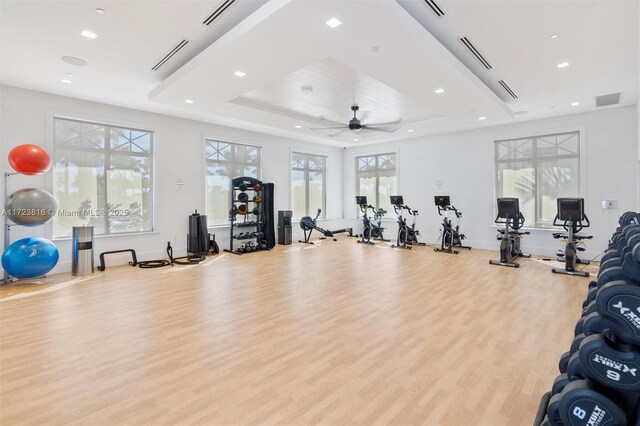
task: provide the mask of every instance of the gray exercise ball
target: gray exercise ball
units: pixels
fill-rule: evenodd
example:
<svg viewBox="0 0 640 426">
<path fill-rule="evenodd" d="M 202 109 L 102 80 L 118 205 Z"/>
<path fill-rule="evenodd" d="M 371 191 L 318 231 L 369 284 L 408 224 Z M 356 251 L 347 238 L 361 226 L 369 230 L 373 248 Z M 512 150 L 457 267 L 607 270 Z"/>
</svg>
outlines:
<svg viewBox="0 0 640 426">
<path fill-rule="evenodd" d="M 57 209 L 57 203 L 54 197 L 45 190 L 33 188 L 25 188 L 15 192 L 10 196 L 5 205 L 5 211 L 10 220 L 18 225 L 29 226 L 36 226 L 44 224 L 50 221 L 56 213 Z"/>
</svg>

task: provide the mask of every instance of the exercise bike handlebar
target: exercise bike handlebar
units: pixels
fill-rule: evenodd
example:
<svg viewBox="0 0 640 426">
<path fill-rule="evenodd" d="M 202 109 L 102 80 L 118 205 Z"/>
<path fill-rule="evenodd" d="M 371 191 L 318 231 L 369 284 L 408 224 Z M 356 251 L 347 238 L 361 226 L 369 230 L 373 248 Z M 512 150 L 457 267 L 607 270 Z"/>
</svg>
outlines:
<svg viewBox="0 0 640 426">
<path fill-rule="evenodd" d="M 557 213 L 553 221 L 553 226 L 562 226 L 567 232 L 570 226 L 573 227 L 573 232 L 575 233 L 579 232 L 584 228 L 590 227 L 590 222 L 586 214 L 584 214 L 582 219 L 575 221 L 567 220 L 562 223 L 558 222 L 559 218 L 559 214 Z M 584 219 L 584 223 L 583 220 L 581 220 Z"/>
<path fill-rule="evenodd" d="M 452 205 L 444 206 L 437 205 L 439 215 L 443 216 L 442 215 L 442 213 L 448 211 L 453 211 L 458 219 L 462 217 L 462 212 L 460 212 L 453 206 Z"/>
<path fill-rule="evenodd" d="M 494 219 L 494 223 L 499 224 L 508 224 L 509 227 L 515 230 L 521 229 L 524 224 L 525 220 L 525 219 L 522 213 L 518 211 L 518 217 L 517 219 L 509 218 L 502 218 L 498 215 L 497 214 L 495 221 Z"/>
</svg>

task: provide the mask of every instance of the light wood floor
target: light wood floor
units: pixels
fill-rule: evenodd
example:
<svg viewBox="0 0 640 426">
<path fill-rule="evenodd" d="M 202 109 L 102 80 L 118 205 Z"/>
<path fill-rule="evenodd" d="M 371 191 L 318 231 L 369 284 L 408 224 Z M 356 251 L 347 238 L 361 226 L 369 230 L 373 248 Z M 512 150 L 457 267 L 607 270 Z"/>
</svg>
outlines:
<svg viewBox="0 0 640 426">
<path fill-rule="evenodd" d="M 520 270 L 489 265 L 496 252 L 476 250 L 455 255 L 436 253 L 426 246 L 409 251 L 355 244 L 355 240 L 345 237 L 306 249 L 300 244 L 277 247 L 274 251 L 241 256 L 219 255 L 206 265 L 145 270 L 126 266 L 96 272 L 93 278 L 52 292 L 0 302 L 0 424 L 13 424 L 342 424 L 531 425 L 540 395 L 552 386 L 560 354 L 568 349 L 589 279 L 552 274 L 549 266 L 529 259 Z"/>
</svg>

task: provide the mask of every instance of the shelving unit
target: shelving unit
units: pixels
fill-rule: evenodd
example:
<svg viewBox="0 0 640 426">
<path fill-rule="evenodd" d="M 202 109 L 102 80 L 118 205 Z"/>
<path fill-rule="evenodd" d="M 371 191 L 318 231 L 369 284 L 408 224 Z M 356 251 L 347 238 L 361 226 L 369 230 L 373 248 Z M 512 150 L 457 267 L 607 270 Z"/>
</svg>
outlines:
<svg viewBox="0 0 640 426">
<path fill-rule="evenodd" d="M 252 177 L 237 177 L 232 179 L 230 191 L 230 209 L 229 213 L 230 227 L 230 237 L 229 248 L 223 251 L 239 255 L 260 251 L 264 251 L 269 250 L 264 234 L 263 225 L 264 224 L 262 195 L 262 182 Z"/>
</svg>

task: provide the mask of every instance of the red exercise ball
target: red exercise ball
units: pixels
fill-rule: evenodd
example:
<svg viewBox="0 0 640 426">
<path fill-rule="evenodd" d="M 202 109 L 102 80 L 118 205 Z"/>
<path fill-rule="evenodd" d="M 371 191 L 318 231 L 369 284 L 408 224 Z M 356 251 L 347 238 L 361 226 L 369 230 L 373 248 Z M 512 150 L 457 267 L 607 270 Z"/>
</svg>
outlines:
<svg viewBox="0 0 640 426">
<path fill-rule="evenodd" d="M 28 175 L 32 175 L 44 173 L 48 171 L 51 165 L 51 159 L 49 155 L 44 149 L 37 145 L 29 144 L 24 144 L 15 147 L 9 152 L 8 159 L 12 168 L 19 173 Z"/>
</svg>

